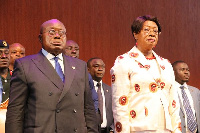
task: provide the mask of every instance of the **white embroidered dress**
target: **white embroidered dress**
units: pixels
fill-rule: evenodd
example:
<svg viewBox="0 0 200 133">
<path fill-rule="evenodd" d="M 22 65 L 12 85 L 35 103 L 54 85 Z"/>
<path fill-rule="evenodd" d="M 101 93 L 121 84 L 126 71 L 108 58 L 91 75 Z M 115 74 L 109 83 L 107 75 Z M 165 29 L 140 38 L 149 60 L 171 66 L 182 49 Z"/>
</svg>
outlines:
<svg viewBox="0 0 200 133">
<path fill-rule="evenodd" d="M 160 57 L 154 52 L 153 53 L 156 58 L 152 61 L 147 60 L 143 54 L 136 48 L 138 47 L 133 47 L 130 51 L 120 56 L 118 56 L 113 67 L 111 68 L 112 84 L 112 94 L 113 106 L 112 104 L 115 127 L 115 132 L 128 133 L 164 133 L 170 132 L 181 133 L 180 129 L 181 121 L 179 115 L 179 107 L 180 107 L 177 93 L 176 89 L 173 88 L 175 80 L 174 73 L 171 65 L 168 60 L 164 59 Z"/>
</svg>

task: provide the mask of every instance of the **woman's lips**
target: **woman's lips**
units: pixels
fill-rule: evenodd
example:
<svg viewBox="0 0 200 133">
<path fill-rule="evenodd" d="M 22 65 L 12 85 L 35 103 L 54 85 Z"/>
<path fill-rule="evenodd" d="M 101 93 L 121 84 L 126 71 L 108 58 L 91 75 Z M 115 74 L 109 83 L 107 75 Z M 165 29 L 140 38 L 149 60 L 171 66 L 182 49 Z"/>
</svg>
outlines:
<svg viewBox="0 0 200 133">
<path fill-rule="evenodd" d="M 146 39 L 150 42 L 155 42 L 155 39 Z"/>
</svg>

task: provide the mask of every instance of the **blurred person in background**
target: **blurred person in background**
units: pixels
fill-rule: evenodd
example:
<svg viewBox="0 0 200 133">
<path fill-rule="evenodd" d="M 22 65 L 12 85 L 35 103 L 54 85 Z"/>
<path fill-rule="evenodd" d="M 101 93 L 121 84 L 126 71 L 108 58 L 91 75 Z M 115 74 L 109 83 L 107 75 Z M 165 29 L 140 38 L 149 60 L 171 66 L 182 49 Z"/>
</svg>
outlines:
<svg viewBox="0 0 200 133">
<path fill-rule="evenodd" d="M 0 78 L 1 76 L 0 81 L 0 132 L 3 133 L 5 132 L 5 123 L 7 108 L 9 99 L 10 85 L 11 74 L 12 74 L 10 70 L 9 69 L 10 54 L 9 53 L 9 44 L 4 40 L 0 40 Z"/>
<path fill-rule="evenodd" d="M 25 50 L 24 46 L 19 43 L 14 43 L 10 45 L 9 48 L 10 58 L 10 62 L 9 67 L 10 71 L 13 71 L 14 65 L 15 60 L 21 58 L 25 56 Z"/>
<path fill-rule="evenodd" d="M 79 58 L 79 47 L 78 43 L 74 42 L 76 41 L 71 40 L 67 40 L 66 45 L 66 46 L 63 51 L 65 55 L 70 56 L 75 58 Z"/>
</svg>

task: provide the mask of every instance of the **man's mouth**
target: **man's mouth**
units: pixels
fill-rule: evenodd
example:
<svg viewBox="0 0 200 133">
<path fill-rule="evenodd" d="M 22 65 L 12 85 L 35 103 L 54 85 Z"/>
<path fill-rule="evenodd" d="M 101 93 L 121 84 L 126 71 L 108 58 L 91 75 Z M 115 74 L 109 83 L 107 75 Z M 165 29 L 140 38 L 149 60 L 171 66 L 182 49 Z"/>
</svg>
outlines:
<svg viewBox="0 0 200 133">
<path fill-rule="evenodd" d="M 75 55 L 71 57 L 76 58 L 78 57 Z"/>
<path fill-rule="evenodd" d="M 59 42 L 53 42 L 52 44 L 55 46 L 61 46 L 61 43 Z"/>
<path fill-rule="evenodd" d="M 2 64 L 8 64 L 8 61 L 2 61 Z"/>
<path fill-rule="evenodd" d="M 189 79 L 189 76 L 186 76 L 183 78 L 188 79 Z"/>
<path fill-rule="evenodd" d="M 103 76 L 103 73 L 97 73 L 97 75 L 102 76 Z"/>
</svg>

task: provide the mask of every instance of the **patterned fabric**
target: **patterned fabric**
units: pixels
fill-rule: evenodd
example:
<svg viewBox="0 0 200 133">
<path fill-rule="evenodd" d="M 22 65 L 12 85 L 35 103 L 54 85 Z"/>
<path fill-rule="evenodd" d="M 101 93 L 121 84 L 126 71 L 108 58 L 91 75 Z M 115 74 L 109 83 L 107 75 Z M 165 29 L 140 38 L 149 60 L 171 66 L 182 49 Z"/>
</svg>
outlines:
<svg viewBox="0 0 200 133">
<path fill-rule="evenodd" d="M 54 57 L 55 63 L 55 69 L 58 74 L 63 82 L 64 82 L 65 78 L 61 67 L 58 61 L 58 57 Z"/>
<path fill-rule="evenodd" d="M 133 47 L 130 51 L 122 55 L 118 56 L 113 67 L 111 68 L 112 82 L 112 105 L 114 121 L 115 128 L 115 132 L 125 133 L 136 132 L 159 132 L 170 131 L 173 133 L 181 133 L 180 126 L 181 121 L 179 115 L 179 111 L 180 109 L 178 97 L 177 90 L 174 85 L 175 79 L 173 69 L 169 61 L 159 56 L 153 51 L 153 53 L 156 58 L 156 65 L 154 62 L 152 63 L 146 59 L 144 55 L 136 48 L 138 47 Z"/>
<path fill-rule="evenodd" d="M 181 91 L 183 99 L 183 106 L 185 110 L 187 118 L 187 126 L 189 130 L 193 133 L 196 131 L 197 127 L 197 123 L 194 115 L 192 111 L 191 104 L 190 106 L 189 100 L 184 89 L 184 86 L 179 87 L 181 88 Z"/>
</svg>

